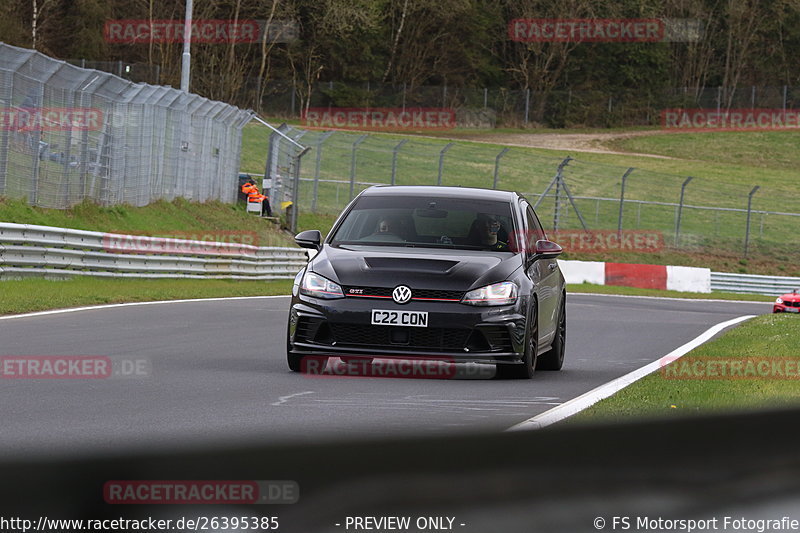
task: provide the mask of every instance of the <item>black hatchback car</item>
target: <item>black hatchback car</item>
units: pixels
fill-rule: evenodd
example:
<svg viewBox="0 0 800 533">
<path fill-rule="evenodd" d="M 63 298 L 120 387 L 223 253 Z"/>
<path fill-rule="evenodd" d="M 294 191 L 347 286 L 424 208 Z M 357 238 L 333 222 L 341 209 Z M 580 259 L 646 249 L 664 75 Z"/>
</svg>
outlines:
<svg viewBox="0 0 800 533">
<path fill-rule="evenodd" d="M 530 203 L 518 193 L 474 188 L 427 186 L 376 186 L 363 191 L 344 210 L 323 243 L 319 230 L 303 231 L 296 236 L 297 245 L 318 251 L 295 279 L 288 326 L 287 355 L 291 371 L 306 371 L 306 363 L 313 359 L 318 370 L 331 355 L 347 360 L 381 358 L 416 359 L 444 359 L 455 362 L 496 363 L 498 377 L 532 378 L 535 369 L 560 370 L 563 364 L 566 332 L 565 282 L 556 259 L 563 249 L 548 239 Z"/>
</svg>

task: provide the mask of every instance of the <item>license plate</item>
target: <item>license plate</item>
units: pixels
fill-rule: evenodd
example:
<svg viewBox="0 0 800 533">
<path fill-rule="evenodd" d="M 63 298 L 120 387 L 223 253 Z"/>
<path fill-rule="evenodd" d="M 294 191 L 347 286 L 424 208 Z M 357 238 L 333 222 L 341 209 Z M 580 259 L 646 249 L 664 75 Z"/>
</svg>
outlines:
<svg viewBox="0 0 800 533">
<path fill-rule="evenodd" d="M 384 310 L 371 310 L 371 325 L 378 325 L 406 326 L 413 327 L 427 327 L 428 323 L 428 312 L 410 311 Z"/>
<path fill-rule="evenodd" d="M 787 306 L 786 311 L 792 313 L 796 313 L 800 312 L 800 308 L 796 308 L 788 307 Z"/>
</svg>

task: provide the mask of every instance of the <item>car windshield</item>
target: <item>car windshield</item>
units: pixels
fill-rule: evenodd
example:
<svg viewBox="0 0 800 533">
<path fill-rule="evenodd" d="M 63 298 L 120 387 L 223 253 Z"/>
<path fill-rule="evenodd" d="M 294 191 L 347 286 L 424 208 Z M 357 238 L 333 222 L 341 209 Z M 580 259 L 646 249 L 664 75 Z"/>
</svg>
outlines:
<svg viewBox="0 0 800 533">
<path fill-rule="evenodd" d="M 334 246 L 351 245 L 425 247 L 473 250 L 488 250 L 513 252 L 515 246 L 509 246 L 509 237 L 516 234 L 508 202 L 475 199 L 419 197 L 411 196 L 364 196 L 357 201 L 332 237 L 330 244 Z"/>
</svg>

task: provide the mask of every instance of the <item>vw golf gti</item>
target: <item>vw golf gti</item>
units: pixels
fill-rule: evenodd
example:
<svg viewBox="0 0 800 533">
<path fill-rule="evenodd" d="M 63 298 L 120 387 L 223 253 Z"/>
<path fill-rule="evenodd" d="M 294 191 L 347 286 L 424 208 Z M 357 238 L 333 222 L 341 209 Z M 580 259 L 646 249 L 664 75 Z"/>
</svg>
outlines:
<svg viewBox="0 0 800 533">
<path fill-rule="evenodd" d="M 374 358 L 433 359 L 457 362 L 495 363 L 498 377 L 531 378 L 535 369 L 560 370 L 563 364 L 566 332 L 566 285 L 556 259 L 563 249 L 548 239 L 530 203 L 518 193 L 471 188 L 428 186 L 374 186 L 362 192 L 346 207 L 323 242 L 319 230 L 304 231 L 295 236 L 298 245 L 317 252 L 295 279 L 289 317 L 287 347 L 288 366 L 294 371 L 309 371 L 310 361 L 316 370 L 323 369 L 330 356 L 367 363 Z"/>
</svg>

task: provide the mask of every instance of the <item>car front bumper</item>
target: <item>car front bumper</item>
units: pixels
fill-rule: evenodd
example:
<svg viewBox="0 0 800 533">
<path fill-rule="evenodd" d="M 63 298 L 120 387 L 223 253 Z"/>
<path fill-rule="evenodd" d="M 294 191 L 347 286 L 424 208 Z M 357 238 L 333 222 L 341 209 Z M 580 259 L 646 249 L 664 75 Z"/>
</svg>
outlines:
<svg viewBox="0 0 800 533">
<path fill-rule="evenodd" d="M 305 355 L 374 357 L 404 359 L 437 359 L 454 362 L 497 363 L 516 363 L 521 361 L 524 348 L 526 321 L 520 301 L 513 305 L 490 307 L 471 306 L 455 302 L 412 302 L 400 306 L 389 300 L 351 297 L 326 300 L 301 295 L 293 297 L 290 311 L 288 349 L 291 354 Z M 370 325 L 372 309 L 387 309 L 415 311 L 428 312 L 428 327 Z"/>
</svg>

